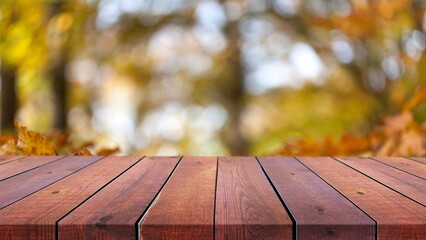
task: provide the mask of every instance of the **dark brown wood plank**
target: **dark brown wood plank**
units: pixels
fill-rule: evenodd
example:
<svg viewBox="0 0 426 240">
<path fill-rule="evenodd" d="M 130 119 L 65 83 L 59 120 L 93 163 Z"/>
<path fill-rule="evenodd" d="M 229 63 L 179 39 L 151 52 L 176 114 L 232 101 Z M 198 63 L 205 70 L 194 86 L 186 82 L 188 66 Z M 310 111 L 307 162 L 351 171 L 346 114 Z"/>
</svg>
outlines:
<svg viewBox="0 0 426 240">
<path fill-rule="evenodd" d="M 102 157 L 67 157 L 47 164 L 38 168 L 23 173 L 7 179 L 0 182 L 0 189 L 2 189 L 0 196 L 0 209 L 41 189 L 75 172 L 100 159 Z"/>
<path fill-rule="evenodd" d="M 355 157 L 348 157 L 344 158 L 338 158 L 336 159 L 362 172 L 370 177 L 407 196 L 413 199 L 426 206 L 426 180 L 417 177 L 392 167 L 373 160 L 369 158 Z"/>
<path fill-rule="evenodd" d="M 158 197 L 148 211 L 142 222 L 140 227 L 141 231 L 140 239 L 213 239 L 214 229 L 214 214 L 215 188 L 217 164 L 217 157 L 184 157 L 174 173 Z"/>
<path fill-rule="evenodd" d="M 24 158 L 26 156 L 0 156 L 0 165 L 10 162 L 15 160 Z"/>
<path fill-rule="evenodd" d="M 410 173 L 424 179 L 426 179 L 426 164 L 422 164 L 422 163 L 405 158 L 399 157 L 376 157 L 372 159 L 374 159 L 381 162 Z"/>
<path fill-rule="evenodd" d="M 81 170 L 17 202 L 1 210 L 0 211 L 0 239 L 55 239 L 56 235 L 56 222 L 77 206 L 88 198 L 105 185 L 134 164 L 140 159 L 136 157 L 115 157 L 111 156 L 100 160 Z"/>
<path fill-rule="evenodd" d="M 72 212 L 59 222 L 58 227 L 58 235 L 59 239 L 136 239 L 136 228 L 135 224 L 146 210 L 169 176 L 179 160 L 179 157 L 149 157 L 142 160 L 87 201 Z"/>
<path fill-rule="evenodd" d="M 262 170 L 257 160 L 253 157 L 223 157 L 219 158 L 216 197 L 215 239 L 292 239 L 292 222 L 280 200 Z"/>
<path fill-rule="evenodd" d="M 297 235 L 298 239 L 375 239 L 375 222 L 369 217 L 343 196 L 294 158 L 288 157 L 259 157 L 260 162 L 295 219 L 297 224 Z"/>
<path fill-rule="evenodd" d="M 426 164 L 426 157 L 410 157 L 407 159 L 410 159 L 414 161 L 420 162 L 424 164 Z"/>
<path fill-rule="evenodd" d="M 7 178 L 40 166 L 59 159 L 64 157 L 52 156 L 31 156 L 29 157 L 23 158 L 0 165 L 0 181 Z"/>
<path fill-rule="evenodd" d="M 378 235 L 379 239 L 426 239 L 426 208 L 423 206 L 398 193 L 364 175 L 333 159 L 324 157 L 318 158 L 300 157 L 299 160 L 362 209 L 378 223 Z"/>
</svg>

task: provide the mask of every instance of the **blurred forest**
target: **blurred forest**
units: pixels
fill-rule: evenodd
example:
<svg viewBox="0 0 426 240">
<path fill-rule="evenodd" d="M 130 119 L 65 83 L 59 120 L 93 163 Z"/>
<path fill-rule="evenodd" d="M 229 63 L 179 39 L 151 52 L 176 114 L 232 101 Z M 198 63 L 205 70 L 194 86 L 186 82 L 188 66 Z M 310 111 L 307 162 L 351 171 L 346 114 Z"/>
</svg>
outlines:
<svg viewBox="0 0 426 240">
<path fill-rule="evenodd" d="M 426 0 L 208 0 L 204 1 L 172 0 L 1 0 L 0 7 L 1 144 L 0 154 L 13 154 L 18 150 L 28 154 L 22 144 L 24 137 L 33 136 L 44 144 L 47 138 L 57 148 L 56 155 L 85 147 L 96 153 L 106 148 L 120 148 L 119 154 L 134 155 L 265 155 L 274 154 L 297 155 L 426 155 Z M 24 126 L 47 136 L 29 134 Z M 20 133 L 17 140 L 14 119 L 22 124 L 16 123 Z"/>
</svg>

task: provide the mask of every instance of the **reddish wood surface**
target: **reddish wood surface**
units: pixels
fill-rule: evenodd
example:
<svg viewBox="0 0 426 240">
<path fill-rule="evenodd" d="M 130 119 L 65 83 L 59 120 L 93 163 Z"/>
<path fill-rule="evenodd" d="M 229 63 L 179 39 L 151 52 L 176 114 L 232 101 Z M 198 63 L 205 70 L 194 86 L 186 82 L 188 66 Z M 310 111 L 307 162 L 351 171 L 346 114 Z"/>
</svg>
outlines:
<svg viewBox="0 0 426 240">
<path fill-rule="evenodd" d="M 268 181 L 256 159 L 253 157 L 226 157 L 219 158 L 216 197 L 215 239 L 292 239 L 292 221 L 286 212 L 274 190 Z"/>
<path fill-rule="evenodd" d="M 375 220 L 378 224 L 378 235 L 379 239 L 426 239 L 426 208 L 415 202 L 362 174 L 331 158 L 316 158 L 300 157 L 299 160 L 353 202 Z"/>
<path fill-rule="evenodd" d="M 80 206 L 59 222 L 58 227 L 58 235 L 59 239 L 136 239 L 136 228 L 135 224 L 139 218 L 143 214 L 175 167 L 179 160 L 179 157 L 158 158 L 150 157 L 142 160 L 91 198 L 86 202 Z"/>
<path fill-rule="evenodd" d="M 393 189 L 413 199 L 426 206 L 426 180 L 417 177 L 407 173 L 384 164 L 380 163 L 369 158 L 339 158 L 336 159 L 362 172 Z"/>
<path fill-rule="evenodd" d="M 262 165 L 274 184 L 285 203 L 294 216 L 297 223 L 297 237 L 300 239 L 309 239 L 316 235 L 315 239 L 375 239 L 375 222 L 338 192 L 295 159 L 291 158 L 265 157 L 260 157 L 259 160 Z"/>
<path fill-rule="evenodd" d="M 23 173 L 7 179 L 0 182 L 0 189 L 2 189 L 2 193 L 0 195 L 0 209 L 33 193 L 77 171 L 100 159 L 100 157 L 67 157 L 47 164 L 35 169 Z"/>
<path fill-rule="evenodd" d="M 297 235 L 297 239 L 374 239 L 374 221 L 377 222 L 379 239 L 426 239 L 426 207 L 421 203 L 425 198 L 424 162 L 396 158 L 379 160 L 356 158 L 339 160 L 331 158 L 307 158 L 261 157 L 258 162 L 254 157 L 186 157 L 182 159 L 169 157 L 140 158 L 136 157 L 95 157 L 68 157 L 56 160 L 48 157 L 36 163 L 27 159 L 0 158 L 0 174 L 16 174 L 0 182 L 0 239 L 187 239 L 287 239 Z M 12 170 L 9 164 L 23 171 Z"/>
<path fill-rule="evenodd" d="M 19 159 L 25 158 L 25 156 L 0 156 L 0 165 L 13 161 Z"/>
<path fill-rule="evenodd" d="M 213 239 L 214 227 L 215 187 L 217 163 L 217 157 L 184 157 L 174 173 L 158 197 L 148 211 L 141 224 L 141 239 Z"/>
<path fill-rule="evenodd" d="M 30 156 L 32 157 L 27 157 L 8 162 L 8 163 L 0 165 L 0 181 L 2 180 L 10 177 L 24 172 L 38 167 L 48 163 L 59 159 L 64 157 L 52 156 Z"/>
<path fill-rule="evenodd" d="M 422 164 L 422 163 L 405 158 L 399 157 L 376 157 L 372 159 L 374 159 L 381 162 L 402 170 L 412 174 L 421 178 L 426 179 L 426 164 Z"/>
<path fill-rule="evenodd" d="M 1 210 L 0 211 L 0 239 L 55 239 L 56 235 L 56 222 L 105 185 L 134 164 L 140 159 L 136 157 L 108 157 L 98 161 L 87 167 L 13 204 Z"/>
<path fill-rule="evenodd" d="M 411 157 L 407 158 L 418 162 L 420 162 L 426 164 L 426 158 L 424 157 Z"/>
</svg>

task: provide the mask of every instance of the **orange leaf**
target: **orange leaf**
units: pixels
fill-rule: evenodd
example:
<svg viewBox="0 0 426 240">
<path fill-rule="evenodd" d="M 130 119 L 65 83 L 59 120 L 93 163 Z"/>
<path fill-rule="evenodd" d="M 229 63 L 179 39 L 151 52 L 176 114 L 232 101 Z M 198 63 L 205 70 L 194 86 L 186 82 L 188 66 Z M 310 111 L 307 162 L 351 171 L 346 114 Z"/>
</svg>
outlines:
<svg viewBox="0 0 426 240">
<path fill-rule="evenodd" d="M 0 144 L 6 144 L 9 140 L 13 140 L 12 139 L 16 141 L 17 139 L 17 137 L 11 134 L 3 134 L 1 135 L 0 136 Z"/>
<path fill-rule="evenodd" d="M 14 139 L 10 139 L 0 147 L 0 155 L 16 155 L 18 151 L 18 148 L 16 146 L 16 141 Z"/>
<path fill-rule="evenodd" d="M 32 131 L 26 129 L 28 127 L 22 126 L 16 119 L 14 123 L 19 132 L 18 141 L 16 147 L 21 151 L 23 155 L 57 155 L 52 145 L 47 138 L 39 133 Z"/>
<path fill-rule="evenodd" d="M 71 154 L 71 155 L 76 156 L 93 156 L 93 155 L 87 148 L 83 148 L 78 151 Z"/>
<path fill-rule="evenodd" d="M 99 156 L 105 156 L 110 155 L 114 153 L 119 152 L 120 149 L 117 147 L 115 148 L 105 148 L 98 151 L 97 154 Z"/>
</svg>

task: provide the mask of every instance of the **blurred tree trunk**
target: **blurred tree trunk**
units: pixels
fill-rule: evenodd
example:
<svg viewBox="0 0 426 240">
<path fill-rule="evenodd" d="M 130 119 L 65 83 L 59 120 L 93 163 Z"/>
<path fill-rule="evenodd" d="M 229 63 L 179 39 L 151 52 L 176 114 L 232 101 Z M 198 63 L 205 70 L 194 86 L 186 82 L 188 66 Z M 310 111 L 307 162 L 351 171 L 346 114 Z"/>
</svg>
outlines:
<svg viewBox="0 0 426 240">
<path fill-rule="evenodd" d="M 54 99 L 54 128 L 61 130 L 66 130 L 67 126 L 67 106 L 68 108 L 67 99 L 68 87 L 66 75 L 65 71 L 67 63 L 67 52 L 65 48 L 65 43 L 63 43 L 59 46 L 51 46 L 53 54 L 51 61 L 52 62 L 49 76 L 50 75 L 52 79 L 52 87 Z M 63 11 L 63 1 L 59 0 L 50 3 L 50 12 L 49 21 Z"/>
<path fill-rule="evenodd" d="M 51 74 L 53 78 L 53 90 L 55 102 L 54 107 L 55 114 L 54 115 L 54 128 L 64 130 L 67 128 L 67 91 L 68 87 L 67 80 L 65 75 L 65 71 L 66 63 L 64 54 L 60 54 L 62 55 L 57 59 L 55 64 L 51 70 Z"/>
<path fill-rule="evenodd" d="M 245 103 L 244 78 L 244 70 L 241 61 L 241 54 L 239 45 L 240 35 L 238 20 L 236 21 L 229 21 L 225 29 L 225 33 L 228 39 L 227 72 L 226 84 L 224 84 L 224 91 L 228 102 L 227 103 L 229 117 L 228 124 L 225 131 L 225 141 L 232 155 L 244 155 L 248 154 L 248 142 L 241 130 L 241 123 L 242 113 Z"/>
<path fill-rule="evenodd" d="M 13 129 L 14 125 L 14 120 L 17 109 L 17 100 L 16 87 L 17 71 L 15 67 L 7 65 L 3 63 L 0 69 L 1 81 L 1 132 L 7 131 Z"/>
</svg>

